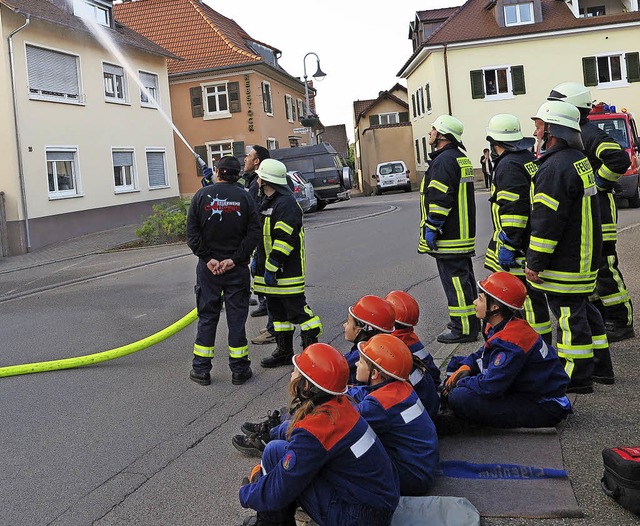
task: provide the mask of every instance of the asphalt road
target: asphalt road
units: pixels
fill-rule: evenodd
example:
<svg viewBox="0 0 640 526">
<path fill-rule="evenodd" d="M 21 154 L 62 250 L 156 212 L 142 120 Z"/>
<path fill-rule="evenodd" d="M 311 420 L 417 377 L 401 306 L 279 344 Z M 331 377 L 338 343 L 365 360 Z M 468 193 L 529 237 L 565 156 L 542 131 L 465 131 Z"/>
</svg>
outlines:
<svg viewBox="0 0 640 526">
<path fill-rule="evenodd" d="M 155 525 L 238 525 L 249 512 L 240 508 L 237 498 L 238 482 L 254 463 L 231 448 L 230 440 L 244 420 L 254 420 L 285 402 L 290 368 L 262 370 L 257 363 L 274 346 L 251 347 L 255 377 L 244 386 L 232 386 L 225 356 L 226 328 L 221 322 L 212 386 L 201 387 L 188 380 L 195 325 L 154 347 L 110 362 L 73 370 L 0 378 L 0 396 L 3 400 L 0 433 L 4 462 L 0 477 L 0 494 L 3 498 L 0 525 Z M 110 252 L 0 275 L 0 366 L 78 356 L 110 349 L 141 339 L 173 323 L 193 308 L 194 258 L 183 245 Z M 322 318 L 326 333 L 320 339 L 346 351 L 342 329 L 347 307 L 364 294 L 385 294 L 392 289 L 407 289 L 421 302 L 421 320 L 418 331 L 424 341 L 431 342 L 446 324 L 446 305 L 433 259 L 416 253 L 419 211 L 416 193 L 357 199 L 329 207 L 323 212 L 306 216 L 308 267 L 307 301 Z M 478 247 L 485 247 L 491 227 L 485 191 L 477 194 L 479 226 Z M 640 211 L 626 210 L 621 213 L 621 226 L 640 222 Z M 257 333 L 265 319 L 250 318 L 247 327 L 249 338 Z M 609 524 L 602 514 L 596 522 L 574 521 L 569 524 Z M 479 256 L 476 260 L 477 277 L 485 276 Z M 581 505 L 588 509 L 590 498 L 577 493 Z M 484 524 L 527 524 L 531 522 L 491 521 Z"/>
</svg>

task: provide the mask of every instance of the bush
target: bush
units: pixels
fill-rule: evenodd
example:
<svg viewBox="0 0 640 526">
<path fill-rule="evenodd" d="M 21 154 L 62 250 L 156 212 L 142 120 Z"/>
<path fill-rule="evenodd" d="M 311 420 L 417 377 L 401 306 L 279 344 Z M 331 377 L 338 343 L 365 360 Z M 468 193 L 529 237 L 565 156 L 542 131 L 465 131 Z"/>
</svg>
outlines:
<svg viewBox="0 0 640 526">
<path fill-rule="evenodd" d="M 190 202 L 189 198 L 179 198 L 171 202 L 157 204 L 152 207 L 154 213 L 146 218 L 141 228 L 136 231 L 136 235 L 146 244 L 159 244 L 186 241 L 186 230 L 187 214 Z"/>
</svg>

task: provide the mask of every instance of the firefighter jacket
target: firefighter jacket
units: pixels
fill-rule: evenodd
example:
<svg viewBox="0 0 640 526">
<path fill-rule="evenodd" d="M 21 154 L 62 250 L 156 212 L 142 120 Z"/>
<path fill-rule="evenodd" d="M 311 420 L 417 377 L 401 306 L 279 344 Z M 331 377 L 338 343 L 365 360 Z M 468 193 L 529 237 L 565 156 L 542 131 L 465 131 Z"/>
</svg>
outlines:
<svg viewBox="0 0 640 526">
<path fill-rule="evenodd" d="M 290 438 L 287 452 L 277 466 L 253 483 L 241 487 L 239 493 L 241 506 L 261 512 L 284 510 L 306 491 L 314 492 L 328 503 L 335 500 L 342 501 L 344 505 L 331 507 L 343 510 L 351 516 L 366 515 L 367 510 L 373 509 L 394 511 L 399 501 L 398 479 L 390 460 L 379 438 L 351 402 L 345 396 L 339 396 L 323 404 L 295 424 Z M 353 524 L 345 517 L 327 517 L 326 525 Z"/>
<path fill-rule="evenodd" d="M 533 200 L 530 220 L 531 226 L 530 243 L 526 258 L 528 268 L 539 273 L 543 283 L 529 282 L 531 286 L 546 293 L 590 295 L 595 288 L 600 256 L 602 237 L 599 209 L 593 172 L 589 163 L 582 153 L 561 142 L 550 149 L 537 161 L 539 167 L 534 180 Z"/>
<path fill-rule="evenodd" d="M 486 252 L 485 261 L 485 268 L 494 271 L 500 271 L 505 270 L 499 265 L 498 253 L 501 245 L 517 253 L 516 260 L 521 266 L 509 269 L 511 273 L 520 276 L 524 276 L 524 256 L 529 243 L 530 227 L 529 223 L 530 207 L 530 199 L 532 179 L 537 170 L 534 154 L 527 150 L 519 151 L 505 151 L 495 162 L 495 169 L 490 198 L 492 219 L 494 231 Z M 499 240 L 502 231 L 510 243 Z"/>
<path fill-rule="evenodd" d="M 374 386 L 353 386 L 348 392 L 358 404 L 361 414 L 381 440 L 399 474 L 401 495 L 424 495 L 433 483 L 439 460 L 437 433 L 434 424 L 410 384 L 405 382 L 392 379 Z"/>
<path fill-rule="evenodd" d="M 247 192 L 234 183 L 219 182 L 202 188 L 193 196 L 188 213 L 187 222 L 187 244 L 194 254 L 205 261 L 231 259 L 236 265 L 247 264 L 260 238 L 260 226 L 254 202 Z"/>
<path fill-rule="evenodd" d="M 584 144 L 584 152 L 591 164 L 594 174 L 598 175 L 603 182 L 598 188 L 598 195 L 604 243 L 617 241 L 617 208 L 614 201 L 613 192 L 614 185 L 618 180 L 628 169 L 631 163 L 629 156 L 626 151 L 605 132 L 587 118 L 580 122 L 582 139 Z"/>
<path fill-rule="evenodd" d="M 476 227 L 475 220 L 474 173 L 471 162 L 453 143 L 448 145 L 430 154 L 431 162 L 421 184 L 421 211 L 420 234 L 418 253 L 428 253 L 437 257 L 474 256 Z M 438 231 L 437 250 L 433 252 L 427 245 L 424 235 L 424 228 Z"/>
<path fill-rule="evenodd" d="M 284 296 L 291 295 L 300 295 L 304 293 L 305 275 L 305 249 L 303 219 L 303 213 L 294 196 L 289 194 L 281 194 L 277 192 L 265 198 L 260 207 L 259 213 L 263 222 L 263 236 L 256 253 L 256 274 L 254 278 L 254 292 L 266 295 Z M 265 269 L 276 273 L 277 283 L 276 287 L 265 285 L 264 278 Z"/>
<path fill-rule="evenodd" d="M 246 172 L 243 176 L 245 183 L 245 187 L 247 191 L 252 197 L 256 203 L 259 208 L 263 197 L 260 193 L 258 183 L 257 181 L 258 177 L 256 172 Z"/>
<path fill-rule="evenodd" d="M 565 372 L 555 349 L 544 342 L 539 334 L 523 319 L 513 318 L 501 322 L 494 327 L 487 325 L 484 336 L 486 340 L 484 346 L 461 361 L 459 365 L 468 365 L 471 369 L 471 376 L 460 379 L 457 386 L 463 386 L 484 398 L 494 398 L 517 393 L 533 401 L 543 401 L 564 397 L 570 380 Z"/>
</svg>

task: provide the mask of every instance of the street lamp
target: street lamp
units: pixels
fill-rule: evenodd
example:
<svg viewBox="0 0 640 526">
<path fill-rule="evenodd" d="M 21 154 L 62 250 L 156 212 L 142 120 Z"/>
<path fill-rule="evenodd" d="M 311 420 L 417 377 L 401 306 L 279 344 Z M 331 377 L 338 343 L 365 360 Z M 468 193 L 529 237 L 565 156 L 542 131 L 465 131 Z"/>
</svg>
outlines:
<svg viewBox="0 0 640 526">
<path fill-rule="evenodd" d="M 303 61 L 304 80 L 305 92 L 305 116 L 301 120 L 302 125 L 310 128 L 310 143 L 313 143 L 313 133 L 312 129 L 319 121 L 317 115 L 311 113 L 310 105 L 308 81 L 306 66 L 306 58 L 310 55 L 315 56 L 317 63 L 317 71 L 312 77 L 319 81 L 323 80 L 327 75 L 321 70 L 319 56 L 313 52 L 309 52 L 304 56 Z"/>
</svg>

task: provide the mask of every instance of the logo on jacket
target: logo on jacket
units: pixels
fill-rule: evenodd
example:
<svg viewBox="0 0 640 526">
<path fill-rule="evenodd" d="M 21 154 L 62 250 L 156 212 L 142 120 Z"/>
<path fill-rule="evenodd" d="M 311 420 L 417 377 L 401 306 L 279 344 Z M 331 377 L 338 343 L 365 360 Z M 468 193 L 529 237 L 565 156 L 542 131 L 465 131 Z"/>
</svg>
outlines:
<svg viewBox="0 0 640 526">
<path fill-rule="evenodd" d="M 282 461 L 282 466 L 285 471 L 289 471 L 294 468 L 294 467 L 296 463 L 296 456 L 293 450 L 288 450 Z"/>
<path fill-rule="evenodd" d="M 493 365 L 497 367 L 498 366 L 502 365 L 505 361 L 506 357 L 505 353 L 501 352 L 496 356 Z"/>
<path fill-rule="evenodd" d="M 214 215 L 219 215 L 221 220 L 223 219 L 223 214 L 235 213 L 239 216 L 241 216 L 241 202 L 228 201 L 228 199 L 219 199 L 218 196 L 214 198 L 209 195 L 207 195 L 211 200 L 210 204 L 205 205 L 205 211 L 210 211 L 211 213 L 210 217 L 207 219 L 211 219 Z"/>
</svg>

